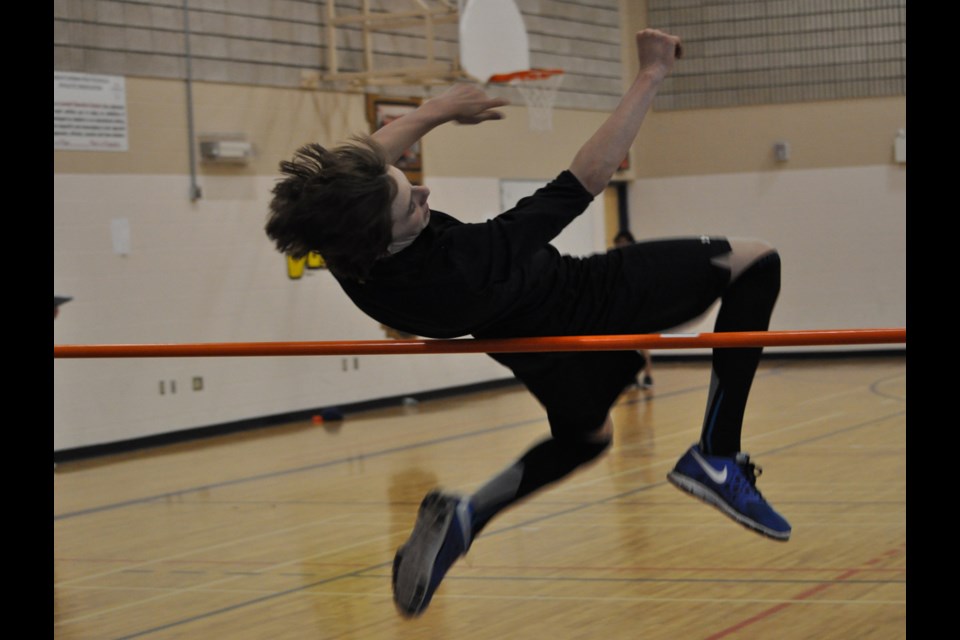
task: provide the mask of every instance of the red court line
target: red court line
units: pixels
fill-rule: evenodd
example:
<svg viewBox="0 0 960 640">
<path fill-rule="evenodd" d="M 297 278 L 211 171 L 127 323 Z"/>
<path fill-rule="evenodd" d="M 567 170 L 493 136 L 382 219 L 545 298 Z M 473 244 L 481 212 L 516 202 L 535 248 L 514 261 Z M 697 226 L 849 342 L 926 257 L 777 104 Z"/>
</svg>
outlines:
<svg viewBox="0 0 960 640">
<path fill-rule="evenodd" d="M 829 582 L 822 583 L 795 596 L 792 601 L 778 604 L 719 632 L 709 636 L 704 640 L 719 640 L 755 623 L 770 617 L 794 604 L 805 600 L 833 586 L 837 583 L 848 579 L 865 570 L 858 568 L 844 571 Z M 881 560 L 890 558 L 900 553 L 900 549 L 891 549 L 877 557 L 863 563 L 867 565 L 875 564 Z"/>
<path fill-rule="evenodd" d="M 650 566 L 628 565 L 611 566 L 599 565 L 544 565 L 538 564 L 535 568 L 523 567 L 530 572 L 537 571 L 594 571 L 606 573 L 629 572 L 654 572 L 659 573 L 694 572 L 700 574 L 707 572 L 726 573 L 748 573 L 753 574 L 762 572 L 780 574 L 803 573 L 824 573 L 828 571 L 837 571 L 839 567 L 743 567 L 665 566 Z M 886 568 L 872 567 L 870 568 L 850 568 L 843 571 L 853 571 L 857 573 L 897 573 L 906 571 L 905 567 Z M 487 570 L 521 570 L 520 566 L 516 565 L 474 564 L 471 568 Z M 884 558 L 876 559 L 865 564 L 874 564 Z"/>
<path fill-rule="evenodd" d="M 725 333 L 611 335 L 591 336 L 570 336 L 492 339 L 329 341 L 152 344 L 54 345 L 54 358 L 214 357 L 325 355 L 360 355 L 553 352 L 572 351 L 612 351 L 642 349 L 732 348 L 778 346 L 805 346 L 906 343 L 906 328 L 873 329 L 735 332 Z"/>
</svg>

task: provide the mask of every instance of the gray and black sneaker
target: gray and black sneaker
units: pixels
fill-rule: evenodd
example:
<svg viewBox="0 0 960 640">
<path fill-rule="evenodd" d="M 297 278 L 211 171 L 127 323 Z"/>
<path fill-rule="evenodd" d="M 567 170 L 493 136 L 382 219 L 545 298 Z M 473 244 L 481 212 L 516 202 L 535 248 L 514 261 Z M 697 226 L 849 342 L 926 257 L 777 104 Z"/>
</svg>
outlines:
<svg viewBox="0 0 960 640">
<path fill-rule="evenodd" d="M 454 562 L 466 553 L 472 543 L 470 504 L 467 498 L 443 493 L 435 489 L 427 494 L 421 503 L 414 528 L 409 538 L 397 551 L 393 562 L 392 579 L 394 601 L 401 614 L 408 617 L 417 617 L 426 609 L 441 581 Z"/>
</svg>

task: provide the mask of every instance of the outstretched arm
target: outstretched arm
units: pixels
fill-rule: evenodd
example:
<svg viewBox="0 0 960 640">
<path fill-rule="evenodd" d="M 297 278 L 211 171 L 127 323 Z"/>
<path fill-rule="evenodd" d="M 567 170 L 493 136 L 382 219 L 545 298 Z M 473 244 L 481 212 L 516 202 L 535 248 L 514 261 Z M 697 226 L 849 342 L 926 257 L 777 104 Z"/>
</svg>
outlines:
<svg viewBox="0 0 960 640">
<path fill-rule="evenodd" d="M 681 54 L 680 38 L 652 29 L 647 29 L 637 33 L 636 37 L 639 71 L 633 83 L 615 110 L 578 152 L 570 166 L 570 170 L 590 193 L 597 195 L 604 190 L 618 167 L 627 154 L 637 135 L 642 122 L 662 81 L 671 70 L 675 61 Z"/>
<path fill-rule="evenodd" d="M 472 84 L 461 83 L 454 85 L 444 93 L 425 102 L 412 112 L 389 123 L 372 134 L 372 138 L 385 148 L 389 164 L 395 163 L 407 149 L 436 127 L 447 122 L 454 121 L 463 124 L 475 124 L 489 120 L 503 119 L 504 115 L 495 108 L 509 103 L 504 99 L 489 97 L 481 88 Z"/>
</svg>

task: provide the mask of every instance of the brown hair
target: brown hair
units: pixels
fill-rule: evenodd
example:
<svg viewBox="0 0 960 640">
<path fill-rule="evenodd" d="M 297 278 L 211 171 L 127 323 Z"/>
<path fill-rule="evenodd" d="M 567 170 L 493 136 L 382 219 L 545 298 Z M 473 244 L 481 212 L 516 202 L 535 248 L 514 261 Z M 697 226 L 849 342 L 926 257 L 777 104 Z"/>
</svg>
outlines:
<svg viewBox="0 0 960 640">
<path fill-rule="evenodd" d="M 281 161 L 280 168 L 285 177 L 274 187 L 266 232 L 281 252 L 300 258 L 311 252 L 319 253 L 333 273 L 339 277 L 358 280 L 367 276 L 378 258 L 385 254 L 391 241 L 391 226 L 390 208 L 397 191 L 397 184 L 387 173 L 387 165 L 382 147 L 367 136 L 329 150 L 315 143 L 302 146 L 290 161 Z"/>
</svg>

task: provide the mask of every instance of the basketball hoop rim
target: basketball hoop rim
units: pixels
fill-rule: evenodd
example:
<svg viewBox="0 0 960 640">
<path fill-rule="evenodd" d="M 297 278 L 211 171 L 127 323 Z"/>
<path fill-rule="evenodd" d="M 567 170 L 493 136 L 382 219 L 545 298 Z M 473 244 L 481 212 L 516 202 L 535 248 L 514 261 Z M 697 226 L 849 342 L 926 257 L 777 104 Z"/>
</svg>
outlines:
<svg viewBox="0 0 960 640">
<path fill-rule="evenodd" d="M 511 82 L 518 81 L 525 82 L 541 80 L 564 74 L 564 69 L 547 69 L 539 68 L 537 69 L 531 69 L 501 74 L 494 74 L 489 78 L 488 83 L 493 84 L 507 84 Z"/>
</svg>

